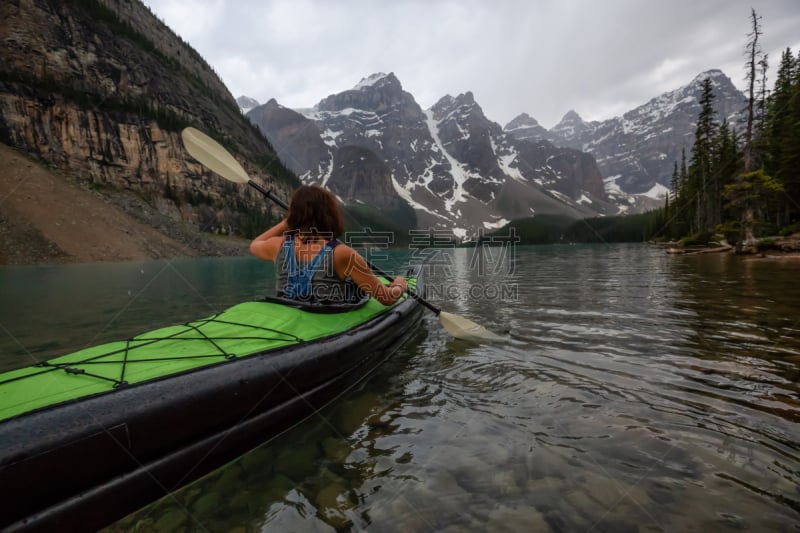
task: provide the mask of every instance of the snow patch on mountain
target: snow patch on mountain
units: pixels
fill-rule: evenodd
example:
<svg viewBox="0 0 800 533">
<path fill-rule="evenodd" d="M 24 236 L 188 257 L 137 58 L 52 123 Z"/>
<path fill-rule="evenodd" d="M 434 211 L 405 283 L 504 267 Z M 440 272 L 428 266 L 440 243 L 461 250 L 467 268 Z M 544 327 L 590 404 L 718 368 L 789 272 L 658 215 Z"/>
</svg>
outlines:
<svg viewBox="0 0 800 533">
<path fill-rule="evenodd" d="M 657 200 L 662 200 L 669 194 L 670 190 L 662 184 L 656 183 L 652 188 L 641 195 Z"/>
<path fill-rule="evenodd" d="M 394 175 L 392 175 L 391 179 L 393 187 L 399 196 L 409 204 L 412 208 L 421 210 L 442 219 L 447 220 L 447 218 L 436 212 L 430 209 L 426 206 L 414 200 L 411 193 L 414 187 L 413 183 L 410 181 L 406 187 L 402 186 L 396 179 Z"/>
<path fill-rule="evenodd" d="M 355 85 L 353 90 L 363 90 L 377 85 L 380 81 L 389 75 L 385 73 L 376 73 L 362 79 L 359 83 Z"/>
<path fill-rule="evenodd" d="M 432 110 L 425 110 L 426 123 L 434 143 L 445 157 L 451 167 L 451 174 L 455 183 L 455 187 L 451 198 L 445 200 L 445 209 L 452 214 L 452 208 L 456 203 L 464 201 L 465 190 L 463 186 L 468 178 L 468 176 L 463 167 L 445 148 L 439 135 L 438 128 L 438 124 L 435 118 Z"/>
<path fill-rule="evenodd" d="M 333 153 L 330 149 L 329 152 L 330 158 L 325 168 L 323 168 L 323 163 L 320 163 L 318 170 L 318 175 L 322 176 L 321 181 L 321 186 L 326 187 L 327 183 L 330 178 L 332 174 L 334 165 L 333 157 Z"/>
<path fill-rule="evenodd" d="M 321 135 L 324 143 L 332 148 L 336 148 L 337 144 L 336 139 L 344 132 L 338 131 L 334 131 L 330 129 L 326 129 Z"/>
<path fill-rule="evenodd" d="M 509 223 L 510 221 L 504 218 L 500 218 L 494 222 L 490 222 L 486 221 L 482 223 L 485 229 L 497 229 L 501 228 Z"/>
<path fill-rule="evenodd" d="M 607 194 L 612 194 L 621 195 L 625 194 L 617 183 L 617 180 L 623 177 L 619 174 L 610 176 L 603 179 L 605 190 Z"/>
</svg>

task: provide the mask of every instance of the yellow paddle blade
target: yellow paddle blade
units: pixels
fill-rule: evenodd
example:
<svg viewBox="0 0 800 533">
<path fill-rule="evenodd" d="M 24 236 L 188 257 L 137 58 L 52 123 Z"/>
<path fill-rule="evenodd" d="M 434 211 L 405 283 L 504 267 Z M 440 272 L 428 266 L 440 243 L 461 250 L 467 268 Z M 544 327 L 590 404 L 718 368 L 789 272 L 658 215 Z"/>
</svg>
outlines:
<svg viewBox="0 0 800 533">
<path fill-rule="evenodd" d="M 251 179 L 240 164 L 229 152 L 213 139 L 207 135 L 192 127 L 187 127 L 182 132 L 182 137 L 186 150 L 198 161 L 216 173 L 232 182 L 241 183 L 248 183 Z"/>
<path fill-rule="evenodd" d="M 499 336 L 476 323 L 465 318 L 442 311 L 439 314 L 439 319 L 441 324 L 450 335 L 456 338 L 475 341 L 477 342 L 484 341 L 496 341 L 503 340 L 503 337 Z"/>
</svg>

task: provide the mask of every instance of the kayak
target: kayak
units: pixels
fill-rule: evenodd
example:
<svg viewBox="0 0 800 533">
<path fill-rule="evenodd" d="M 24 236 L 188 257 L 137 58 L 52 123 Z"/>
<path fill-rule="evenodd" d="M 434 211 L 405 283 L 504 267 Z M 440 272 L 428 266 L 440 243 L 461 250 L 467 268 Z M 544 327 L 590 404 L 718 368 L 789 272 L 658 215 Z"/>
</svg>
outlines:
<svg viewBox="0 0 800 533">
<path fill-rule="evenodd" d="M 0 531 L 45 530 L 97 530 L 230 461 L 309 416 L 366 377 L 414 333 L 422 315 L 422 307 L 416 299 L 407 296 L 388 308 L 371 298 L 359 307 L 343 311 L 307 309 L 274 299 L 241 303 L 213 316 L 150 331 L 133 338 L 99 345 L 31 366 L 0 374 L 0 485 L 4 492 L 0 515 Z M 409 286 L 421 294 L 424 289 L 420 269 L 409 271 Z"/>
</svg>

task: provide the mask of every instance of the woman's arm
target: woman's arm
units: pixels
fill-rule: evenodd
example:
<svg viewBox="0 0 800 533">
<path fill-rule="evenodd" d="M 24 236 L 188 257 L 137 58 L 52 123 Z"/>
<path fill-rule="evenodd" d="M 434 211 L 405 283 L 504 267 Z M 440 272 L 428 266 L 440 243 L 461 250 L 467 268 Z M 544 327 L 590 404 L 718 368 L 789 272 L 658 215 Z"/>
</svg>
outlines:
<svg viewBox="0 0 800 533">
<path fill-rule="evenodd" d="M 253 240 L 250 245 L 250 252 L 255 256 L 263 260 L 274 261 L 280 248 L 283 243 L 283 233 L 289 229 L 286 219 L 283 219 L 277 224 L 260 235 Z"/>
<path fill-rule="evenodd" d="M 404 278 L 398 277 L 388 286 L 383 284 L 372 272 L 365 259 L 356 251 L 345 245 L 338 245 L 334 251 L 334 260 L 337 274 L 344 279 L 349 276 L 358 286 L 384 305 L 391 305 L 401 298 L 407 288 L 407 284 Z"/>
</svg>

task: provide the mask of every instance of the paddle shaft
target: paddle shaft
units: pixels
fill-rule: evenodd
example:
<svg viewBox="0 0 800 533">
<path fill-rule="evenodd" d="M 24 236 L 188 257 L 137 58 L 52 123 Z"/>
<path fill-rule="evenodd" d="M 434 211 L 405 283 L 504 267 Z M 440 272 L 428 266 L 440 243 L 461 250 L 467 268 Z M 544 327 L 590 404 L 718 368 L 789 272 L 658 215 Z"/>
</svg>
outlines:
<svg viewBox="0 0 800 533">
<path fill-rule="evenodd" d="M 275 195 L 273 194 L 271 190 L 266 189 L 252 180 L 248 180 L 248 184 L 255 189 L 271 200 L 283 209 L 288 210 L 288 206 L 285 202 Z M 409 289 L 406 289 L 407 294 L 436 314 L 437 316 L 441 313 L 440 309 L 434 306 L 417 294 Z M 394 278 L 377 267 L 368 261 L 367 264 L 371 269 L 371 270 L 387 279 L 390 283 L 394 281 Z"/>
</svg>

